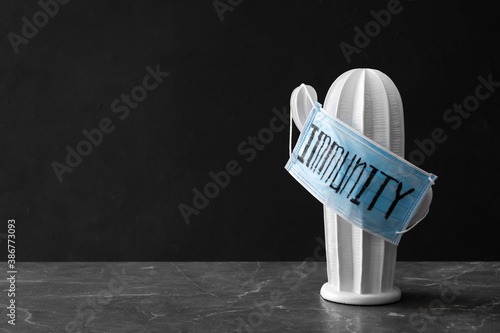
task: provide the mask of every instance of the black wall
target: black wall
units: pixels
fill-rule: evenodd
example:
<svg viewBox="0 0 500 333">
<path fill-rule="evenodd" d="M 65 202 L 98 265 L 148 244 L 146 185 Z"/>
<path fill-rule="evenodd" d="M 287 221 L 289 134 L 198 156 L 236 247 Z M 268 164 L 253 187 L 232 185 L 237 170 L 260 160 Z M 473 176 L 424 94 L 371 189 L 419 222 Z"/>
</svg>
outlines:
<svg viewBox="0 0 500 333">
<path fill-rule="evenodd" d="M 281 127 L 262 151 L 248 152 L 248 137 L 257 135 L 279 113 L 288 112 L 290 93 L 302 82 L 315 86 L 321 102 L 334 79 L 351 68 L 377 68 L 392 78 L 401 93 L 405 109 L 406 157 L 418 147 L 414 140 L 427 140 L 435 128 L 441 128 L 447 137 L 420 166 L 440 177 L 434 187 L 434 199 L 427 219 L 401 239 L 398 260 L 500 260 L 498 168 L 500 86 L 459 123 L 443 120 L 446 110 L 474 95 L 480 76 L 500 83 L 499 23 L 495 2 L 461 1 L 426 2 L 401 0 L 400 12 L 365 45 L 347 61 L 339 45 L 343 42 L 355 46 L 355 26 L 363 30 L 374 18 L 370 12 L 387 8 L 389 1 L 232 1 L 219 15 L 212 1 L 75 1 L 50 7 L 54 17 L 35 14 L 42 9 L 36 1 L 10 1 L 0 3 L 0 158 L 0 215 L 3 235 L 7 232 L 7 219 L 16 219 L 16 258 L 21 261 L 180 260 L 300 260 L 312 255 L 319 238 L 324 238 L 322 206 L 283 169 L 288 157 L 288 126 Z M 211 179 L 209 173 L 223 171 L 231 160 L 236 171 L 225 188 L 186 223 L 179 210 L 180 203 L 193 206 L 193 187 L 201 190 Z M 59 181 L 54 170 L 54 161 L 66 165 L 67 145 L 75 150 L 85 137 L 82 131 L 98 128 L 103 120 L 109 133 L 95 134 L 98 145 Z M 142 84 L 148 67 L 165 72 L 143 101 L 128 108 L 120 101 L 112 109 L 112 103 Z M 22 37 L 25 22 L 33 22 L 33 14 L 40 26 L 36 33 L 27 26 Z"/>
</svg>

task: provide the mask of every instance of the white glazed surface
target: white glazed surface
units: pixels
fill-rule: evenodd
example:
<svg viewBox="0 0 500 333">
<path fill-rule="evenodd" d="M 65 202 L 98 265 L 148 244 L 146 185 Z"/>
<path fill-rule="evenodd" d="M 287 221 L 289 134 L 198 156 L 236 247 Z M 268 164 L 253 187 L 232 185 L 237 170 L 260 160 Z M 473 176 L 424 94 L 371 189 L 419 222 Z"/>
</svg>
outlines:
<svg viewBox="0 0 500 333">
<path fill-rule="evenodd" d="M 378 236 L 369 233 L 341 218 L 330 208 L 324 205 L 324 216 L 328 281 L 321 290 L 322 297 L 331 301 L 347 304 L 370 305 L 391 303 L 400 299 L 401 293 L 399 289 L 393 286 L 394 272 L 396 263 L 397 247 Z M 323 106 L 326 113 L 343 121 L 355 129 L 401 157 L 404 157 L 404 128 L 403 107 L 400 95 L 395 85 L 389 77 L 380 71 L 371 69 L 353 69 L 341 75 L 330 87 Z M 291 101 L 291 113 L 297 127 L 301 130 L 312 106 L 305 90 L 298 87 L 293 91 Z M 421 220 L 427 214 L 432 195 L 430 190 L 411 220 L 409 226 Z M 307 86 L 307 91 L 315 102 L 318 95 L 311 86 Z"/>
</svg>

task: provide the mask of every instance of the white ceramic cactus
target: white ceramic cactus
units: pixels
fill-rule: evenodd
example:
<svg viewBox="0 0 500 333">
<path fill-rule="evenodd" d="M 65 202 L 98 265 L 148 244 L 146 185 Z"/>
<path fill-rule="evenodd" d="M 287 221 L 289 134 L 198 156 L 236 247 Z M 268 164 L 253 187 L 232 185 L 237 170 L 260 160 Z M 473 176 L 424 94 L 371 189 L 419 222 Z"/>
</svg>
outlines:
<svg viewBox="0 0 500 333">
<path fill-rule="evenodd" d="M 324 206 L 325 238 L 328 282 L 323 285 L 320 293 L 324 299 L 340 303 L 369 305 L 391 303 L 399 300 L 402 292 L 393 285 L 397 251 L 397 247 L 380 237 L 369 233 L 338 216 L 331 208 Z M 388 76 L 377 70 L 371 69 L 353 69 L 341 75 L 330 87 L 323 106 L 326 113 L 343 121 L 359 132 L 400 156 L 404 158 L 404 125 L 402 100 L 396 86 Z M 312 106 L 306 97 L 305 89 L 296 88 L 292 94 L 291 103 L 291 111 L 295 122 L 300 131 Z M 411 225 L 425 217 L 432 197 L 430 190 L 409 224 Z M 308 93 L 316 100 L 316 93 L 312 87 L 307 86 Z"/>
</svg>

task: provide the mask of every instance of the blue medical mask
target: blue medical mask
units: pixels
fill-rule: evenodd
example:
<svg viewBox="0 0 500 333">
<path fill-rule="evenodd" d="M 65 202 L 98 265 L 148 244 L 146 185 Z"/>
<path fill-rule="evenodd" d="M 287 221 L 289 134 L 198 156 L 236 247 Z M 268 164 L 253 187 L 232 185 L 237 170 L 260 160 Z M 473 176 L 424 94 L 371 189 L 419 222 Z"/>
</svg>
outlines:
<svg viewBox="0 0 500 333">
<path fill-rule="evenodd" d="M 322 203 L 334 209 L 341 217 L 367 231 L 380 236 L 397 246 L 401 237 L 422 199 L 438 177 L 424 171 L 359 133 L 343 122 L 326 114 L 320 104 L 311 100 L 314 106 L 305 123 L 302 132 L 286 166 L 286 170 L 314 196 Z"/>
</svg>

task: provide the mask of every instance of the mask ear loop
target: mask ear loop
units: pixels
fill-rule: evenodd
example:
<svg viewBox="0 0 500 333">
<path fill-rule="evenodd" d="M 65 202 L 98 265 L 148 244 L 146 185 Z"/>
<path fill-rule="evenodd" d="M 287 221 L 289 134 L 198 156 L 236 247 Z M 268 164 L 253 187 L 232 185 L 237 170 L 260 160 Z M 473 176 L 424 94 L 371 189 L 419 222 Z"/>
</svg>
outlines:
<svg viewBox="0 0 500 333">
<path fill-rule="evenodd" d="M 290 115 L 289 120 L 290 124 L 289 133 L 289 158 L 291 158 L 292 154 L 292 140 L 293 122 L 293 113 L 291 108 L 290 110 Z"/>
<path fill-rule="evenodd" d="M 398 234 L 403 234 L 409 231 L 422 221 L 427 215 L 429 211 L 429 209 L 427 206 L 427 210 L 423 216 L 409 228 L 403 231 L 397 232 L 395 233 Z M 435 178 L 435 176 L 431 175 L 429 175 L 428 179 L 431 183 L 431 186 L 435 184 L 434 180 Z"/>
<path fill-rule="evenodd" d="M 288 140 L 288 154 L 291 159 L 292 156 L 292 140 L 293 122 L 293 113 L 291 109 L 290 110 L 290 138 Z"/>
<path fill-rule="evenodd" d="M 306 94 L 310 101 L 313 107 L 315 107 L 316 103 L 312 98 L 307 89 L 306 85 L 303 83 L 299 86 L 305 90 Z"/>
<path fill-rule="evenodd" d="M 290 159 L 292 155 L 292 142 L 293 122 L 293 113 L 291 108 L 290 110 L 290 120 L 289 139 L 289 155 Z M 316 104 L 309 93 L 305 84 L 303 82 L 300 86 L 300 88 L 305 90 L 307 96 L 311 103 L 311 104 L 313 107 L 314 108 Z"/>
<path fill-rule="evenodd" d="M 410 227 L 403 231 L 396 232 L 396 234 L 403 234 L 411 230 L 412 229 L 423 220 L 424 220 L 427 215 L 429 211 L 428 209 L 427 211 L 421 219 L 416 222 Z"/>
</svg>

